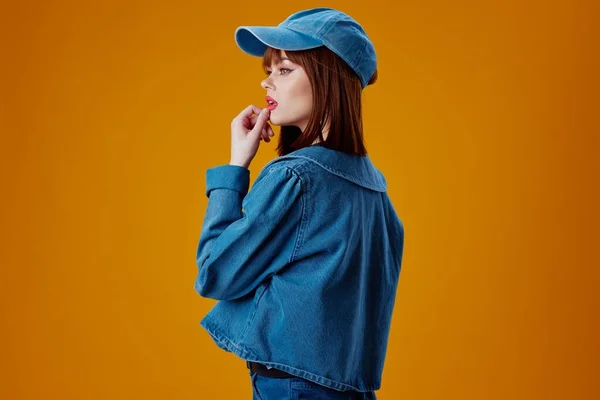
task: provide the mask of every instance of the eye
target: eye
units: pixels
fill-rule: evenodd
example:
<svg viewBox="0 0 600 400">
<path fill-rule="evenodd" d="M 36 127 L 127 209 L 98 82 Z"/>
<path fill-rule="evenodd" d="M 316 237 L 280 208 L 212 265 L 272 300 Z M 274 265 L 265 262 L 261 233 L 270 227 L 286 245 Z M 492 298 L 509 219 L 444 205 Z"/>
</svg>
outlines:
<svg viewBox="0 0 600 400">
<path fill-rule="evenodd" d="M 292 71 L 292 69 L 285 68 L 281 68 L 278 70 L 283 71 L 288 71 L 285 73 L 288 73 Z M 265 74 L 268 76 L 270 75 L 272 71 L 268 70 L 265 70 Z"/>
</svg>

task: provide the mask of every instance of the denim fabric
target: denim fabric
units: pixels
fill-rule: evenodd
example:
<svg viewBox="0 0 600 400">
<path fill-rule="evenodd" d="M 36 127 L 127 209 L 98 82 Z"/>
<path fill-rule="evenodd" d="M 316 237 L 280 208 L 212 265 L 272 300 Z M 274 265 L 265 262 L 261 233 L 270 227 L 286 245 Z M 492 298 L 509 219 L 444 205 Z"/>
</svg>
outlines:
<svg viewBox="0 0 600 400">
<path fill-rule="evenodd" d="M 253 396 L 251 400 L 376 400 L 377 398 L 374 391 L 367 392 L 349 391 L 339 391 L 312 382 L 299 377 L 289 378 L 282 378 L 266 377 L 249 370 Z"/>
<path fill-rule="evenodd" d="M 224 165 L 208 168 L 206 176 L 206 194 L 209 199 L 197 250 L 198 272 L 194 288 L 201 296 L 219 300 L 200 322 L 218 346 L 244 360 L 255 361 L 338 391 L 370 392 L 380 388 L 404 245 L 404 228 L 388 196 L 386 180 L 367 156 L 356 156 L 329 149 L 317 144 L 297 150 L 267 163 L 248 192 L 249 170 L 240 166 Z"/>
<path fill-rule="evenodd" d="M 236 29 L 234 36 L 238 47 L 248 54 L 262 57 L 268 46 L 279 49 L 296 51 L 310 49 L 321 46 L 325 46 L 348 64 L 357 75 L 361 82 L 362 88 L 366 87 L 377 67 L 377 58 L 375 49 L 372 42 L 361 25 L 348 14 L 329 7 L 317 7 L 296 12 L 292 14 L 276 26 L 241 26 Z"/>
</svg>

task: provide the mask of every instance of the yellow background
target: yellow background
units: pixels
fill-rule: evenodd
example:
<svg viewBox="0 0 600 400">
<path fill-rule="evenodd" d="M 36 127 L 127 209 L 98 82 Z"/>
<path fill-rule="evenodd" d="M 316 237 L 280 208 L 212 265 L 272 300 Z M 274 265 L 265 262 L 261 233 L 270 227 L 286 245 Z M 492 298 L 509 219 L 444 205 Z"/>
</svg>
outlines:
<svg viewBox="0 0 600 400">
<path fill-rule="evenodd" d="M 216 301 L 200 297 L 193 289 L 196 274 L 195 253 L 207 202 L 204 192 L 206 168 L 230 162 L 230 120 L 249 104 L 265 107 L 260 58 L 245 55 L 234 43 L 234 30 L 238 25 L 276 25 L 295 11 L 318 6 L 335 7 L 358 19 L 374 42 L 379 59 L 379 81 L 364 91 L 365 142 L 371 158 L 387 179 L 390 196 L 405 226 L 405 252 L 379 399 L 598 399 L 599 350 L 598 165 L 598 62 L 592 25 L 598 6 L 579 1 L 301 1 L 290 2 L 114 1 L 7 1 L 1 7 L 0 127 L 2 134 L 2 239 L 0 399 L 251 399 L 250 379 L 244 361 L 218 348 L 198 323 Z M 250 168 L 252 183 L 263 165 L 275 156 L 274 141 L 262 144 Z"/>
</svg>

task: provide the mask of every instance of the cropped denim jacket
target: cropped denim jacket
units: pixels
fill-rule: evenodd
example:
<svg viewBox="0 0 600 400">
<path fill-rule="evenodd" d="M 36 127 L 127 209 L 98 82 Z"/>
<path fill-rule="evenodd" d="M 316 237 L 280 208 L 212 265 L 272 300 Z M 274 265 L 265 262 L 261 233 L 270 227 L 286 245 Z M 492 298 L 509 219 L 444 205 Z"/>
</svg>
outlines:
<svg viewBox="0 0 600 400">
<path fill-rule="evenodd" d="M 264 165 L 249 192 L 249 169 L 229 164 L 209 168 L 206 173 L 206 195 L 209 199 L 198 245 L 196 258 L 198 271 L 194 287 L 199 296 L 219 300 L 199 323 L 218 346 L 244 360 L 257 362 L 340 391 L 351 390 L 365 392 L 379 390 L 402 261 L 405 229 L 386 192 L 386 179 L 367 156 L 355 156 L 316 144 L 278 157 Z"/>
</svg>

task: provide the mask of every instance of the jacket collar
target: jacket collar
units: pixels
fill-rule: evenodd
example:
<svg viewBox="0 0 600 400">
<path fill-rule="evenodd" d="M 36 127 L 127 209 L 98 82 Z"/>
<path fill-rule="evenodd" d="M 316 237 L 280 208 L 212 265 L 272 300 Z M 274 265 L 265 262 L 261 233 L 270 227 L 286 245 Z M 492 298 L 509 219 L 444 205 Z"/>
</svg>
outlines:
<svg viewBox="0 0 600 400">
<path fill-rule="evenodd" d="M 368 155 L 362 156 L 353 155 L 339 151 L 327 148 L 318 144 L 302 148 L 276 158 L 267 163 L 263 169 L 272 163 L 284 159 L 298 158 L 308 160 L 315 163 L 327 171 L 340 177 L 366 188 L 377 191 L 384 192 L 387 190 L 387 183 L 384 176 L 372 163 Z"/>
</svg>

